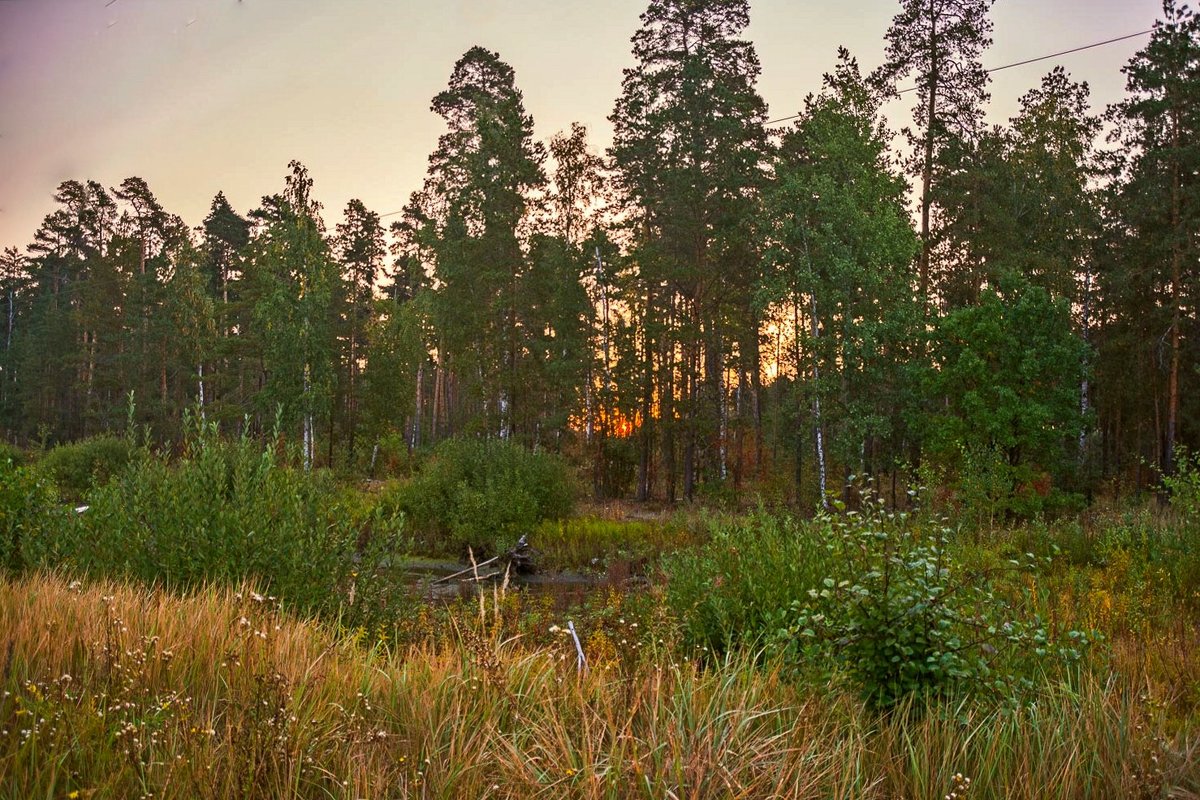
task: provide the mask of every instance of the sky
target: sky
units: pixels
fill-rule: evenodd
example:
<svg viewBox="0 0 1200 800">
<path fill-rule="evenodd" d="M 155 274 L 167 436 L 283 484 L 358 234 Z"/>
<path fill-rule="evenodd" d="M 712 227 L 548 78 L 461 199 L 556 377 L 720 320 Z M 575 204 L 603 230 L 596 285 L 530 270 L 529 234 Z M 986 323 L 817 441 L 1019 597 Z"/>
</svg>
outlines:
<svg viewBox="0 0 1200 800">
<path fill-rule="evenodd" d="M 219 189 L 242 214 L 281 188 L 289 159 L 306 164 L 329 222 L 336 222 L 348 200 L 356 197 L 381 214 L 398 211 L 421 182 L 443 123 L 428 107 L 433 96 L 445 87 L 455 61 L 474 44 L 495 50 L 513 66 L 538 138 L 545 139 L 579 121 L 588 126 L 594 146 L 604 148 L 612 138 L 608 116 L 619 93 L 623 69 L 632 65 L 629 44 L 647 0 L 144 0 L 0 0 L 0 246 L 24 247 L 53 205 L 52 194 L 60 181 L 93 179 L 112 187 L 131 175 L 144 178 L 166 209 L 197 226 Z M 882 62 L 886 29 L 899 6 L 897 0 L 751 0 L 750 38 L 763 64 L 759 87 L 773 118 L 794 114 L 833 65 L 839 44 L 848 47 L 866 71 Z M 1161 10 L 1160 0 L 998 0 L 992 10 L 994 44 L 984 56 L 984 67 L 994 67 L 1149 29 Z M 1149 38 L 1142 37 L 994 74 L 988 120 L 1002 123 L 1016 111 L 1018 99 L 1057 63 L 1091 86 L 1095 109 L 1120 99 L 1125 85 L 1121 67 Z M 907 123 L 913 94 L 886 109 L 894 127 Z"/>
</svg>

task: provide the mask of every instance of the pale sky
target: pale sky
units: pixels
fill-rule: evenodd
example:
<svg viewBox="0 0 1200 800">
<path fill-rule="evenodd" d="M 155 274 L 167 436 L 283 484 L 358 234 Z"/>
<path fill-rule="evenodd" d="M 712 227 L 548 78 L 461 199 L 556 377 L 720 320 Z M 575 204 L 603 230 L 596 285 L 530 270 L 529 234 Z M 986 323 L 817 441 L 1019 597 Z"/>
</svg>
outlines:
<svg viewBox="0 0 1200 800">
<path fill-rule="evenodd" d="M 287 161 L 296 157 L 308 167 L 331 224 L 352 196 L 382 214 L 399 210 L 423 179 L 429 154 L 443 128 L 429 100 L 446 85 L 454 62 L 473 44 L 495 50 L 514 68 L 538 137 L 544 140 L 578 120 L 589 127 L 595 147 L 607 147 L 612 131 L 608 121 L 646 0 L 444 0 L 440 3 L 409 0 L 0 0 L 0 247 L 27 245 L 44 215 L 53 209 L 52 192 L 63 179 L 96 179 L 111 188 L 130 175 L 144 178 L 166 208 L 197 226 L 219 189 L 242 214 L 282 187 Z M 848 46 L 866 72 L 882 60 L 884 34 L 898 8 L 897 0 L 752 0 L 749 32 L 763 65 L 759 88 L 774 118 L 795 113 L 834 62 L 838 45 Z M 994 43 L 983 64 L 992 67 L 1149 29 L 1161 10 L 1160 0 L 1000 0 L 993 7 Z M 1000 123 L 1014 112 L 1018 98 L 1059 62 L 1077 79 L 1089 81 L 1096 109 L 1120 99 L 1125 83 L 1119 69 L 1149 38 L 1139 38 L 995 74 L 989 120 Z M 896 127 L 906 122 L 912 95 L 888 110 Z"/>
</svg>

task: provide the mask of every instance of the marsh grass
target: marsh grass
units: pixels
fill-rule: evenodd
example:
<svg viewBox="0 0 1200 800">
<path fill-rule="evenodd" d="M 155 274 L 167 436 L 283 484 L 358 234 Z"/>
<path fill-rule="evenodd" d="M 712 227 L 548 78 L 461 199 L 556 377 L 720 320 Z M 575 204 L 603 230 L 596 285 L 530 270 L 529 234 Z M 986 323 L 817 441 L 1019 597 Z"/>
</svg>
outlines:
<svg viewBox="0 0 1200 800">
<path fill-rule="evenodd" d="M 678 520 L 620 520 L 589 516 L 543 521 L 529 537 L 547 568 L 584 571 L 602 571 L 623 564 L 628 569 L 643 571 L 654 566 L 663 555 L 696 545 L 706 537 L 705 533 Z"/>
<path fill-rule="evenodd" d="M 1075 689 L 1056 688 L 1021 709 L 908 704 L 880 717 L 840 692 L 806 693 L 745 657 L 732 656 L 706 670 L 663 653 L 630 672 L 593 669 L 581 674 L 559 650 L 493 634 L 500 597 L 480 600 L 476 621 L 464 615 L 447 641 L 438 647 L 374 648 L 335 637 L 319 624 L 289 618 L 251 589 L 201 588 L 183 597 L 112 582 L 80 585 L 61 576 L 41 575 L 0 583 L 0 656 L 3 660 L 0 732 L 0 797 L 130 798 L 425 797 L 707 798 L 712 797 L 917 798 L 946 796 L 984 798 L 1185 797 L 1198 791 L 1195 742 L 1187 730 L 1167 734 L 1162 707 L 1134 678 L 1085 681 Z"/>
</svg>

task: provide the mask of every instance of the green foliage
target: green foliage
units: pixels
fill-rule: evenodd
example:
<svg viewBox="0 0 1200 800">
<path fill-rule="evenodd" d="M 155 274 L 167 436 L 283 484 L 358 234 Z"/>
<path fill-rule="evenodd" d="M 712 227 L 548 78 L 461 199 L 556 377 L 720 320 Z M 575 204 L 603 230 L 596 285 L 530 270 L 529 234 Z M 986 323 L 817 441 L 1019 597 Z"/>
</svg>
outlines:
<svg viewBox="0 0 1200 800">
<path fill-rule="evenodd" d="M 54 485 L 39 472 L 29 467 L 17 465 L 11 458 L 3 457 L 0 461 L 0 571 L 20 572 L 30 561 L 37 562 L 39 545 L 44 540 L 47 531 L 57 527 L 64 512 L 60 507 Z"/>
<path fill-rule="evenodd" d="M 88 490 L 105 484 L 140 456 L 140 450 L 128 439 L 110 435 L 102 435 L 55 447 L 42 456 L 37 463 L 37 469 L 52 479 L 65 496 L 74 500 L 81 499 Z"/>
<path fill-rule="evenodd" d="M 44 566 L 63 566 L 99 576 L 129 578 L 183 590 L 214 582 L 228 585 L 251 580 L 302 614 L 316 614 L 358 624 L 385 619 L 404 592 L 387 574 L 386 559 L 394 559 L 403 546 L 398 517 L 347 503 L 327 474 L 309 474 L 280 465 L 271 451 L 246 440 L 224 442 L 208 429 L 188 441 L 186 454 L 175 465 L 156 458 L 133 462 L 109 484 L 93 489 L 86 497 L 89 508 L 47 543 Z"/>
<path fill-rule="evenodd" d="M 1200 525 L 1200 454 L 1189 455 L 1185 449 L 1178 447 L 1175 458 L 1175 474 L 1163 478 L 1164 484 L 1170 493 L 1170 504 L 1180 515 L 1185 525 L 1193 529 Z"/>
<path fill-rule="evenodd" d="M 776 179 L 763 201 L 771 244 L 764 255 L 768 270 L 761 280 L 760 300 L 775 305 L 791 326 L 793 368 L 805 379 L 792 385 L 795 405 L 811 407 L 812 421 L 822 434 L 821 456 L 852 465 L 861 462 L 864 442 L 871 440 L 871 457 L 883 469 L 905 457 L 903 413 L 912 404 L 913 376 L 923 356 L 912 346 L 920 339 L 921 307 L 914 297 L 912 263 L 919 246 L 905 205 L 907 188 L 887 156 L 888 133 L 879 116 L 879 103 L 860 74 L 856 61 L 842 48 L 835 74 L 826 75 L 822 92 L 806 100 L 803 116 L 782 140 L 775 168 Z M 802 436 L 793 438 L 795 448 L 806 446 Z"/>
<path fill-rule="evenodd" d="M 418 369 L 427 356 L 422 339 L 422 315 L 413 302 L 398 304 L 389 300 L 380 300 L 375 303 L 373 315 L 366 325 L 359 358 L 366 356 L 359 391 L 363 432 L 376 437 L 381 449 L 391 456 L 399 455 L 398 445 L 403 446 L 407 460 L 407 447 L 398 431 L 402 429 L 406 418 L 412 414 L 416 395 Z"/>
<path fill-rule="evenodd" d="M 492 555 L 512 547 L 521 535 L 531 533 L 542 520 L 562 518 L 571 511 L 576 490 L 568 463 L 556 455 L 531 451 L 505 440 L 450 439 L 438 446 L 414 478 L 394 488 L 382 503 L 403 512 L 430 549 L 464 554 L 469 546 L 477 556 Z"/>
<path fill-rule="evenodd" d="M 1067 512 L 1079 512 L 1084 504 L 1082 496 L 1054 487 L 1051 473 L 1031 464 L 1012 464 L 1007 456 L 996 448 L 975 443 L 972 447 L 960 445 L 953 469 L 931 465 L 922 466 L 923 485 L 942 487 L 942 492 L 933 492 L 933 510 L 953 515 L 964 524 L 977 529 L 990 529 L 1010 518 L 1025 520 L 1041 517 L 1055 517 Z"/>
<path fill-rule="evenodd" d="M 0 442 L 0 463 L 9 462 L 19 466 L 25 464 L 28 460 L 27 454 L 19 448 L 5 442 Z"/>
<path fill-rule="evenodd" d="M 681 551 L 665 558 L 662 566 L 668 580 L 666 596 L 668 605 L 679 620 L 684 645 L 718 655 L 738 646 L 762 644 L 778 625 L 780 611 L 818 584 L 831 568 L 819 528 L 791 517 L 774 515 L 761 510 L 743 519 L 711 522 L 711 539 L 700 548 Z"/>
<path fill-rule="evenodd" d="M 776 632 L 775 641 L 798 669 L 823 677 L 840 671 L 849 677 L 866 702 L 877 708 L 888 708 L 914 694 L 989 693 L 1013 699 L 1034 688 L 1047 672 L 1080 663 L 1093 636 L 1073 630 L 1060 642 L 1025 604 L 1015 604 L 992 583 L 997 570 L 970 572 L 961 568 L 949 550 L 949 528 L 921 530 L 906 513 L 890 513 L 868 495 L 862 513 L 853 512 L 820 519 L 829 571 L 803 598 L 793 600 L 786 626 Z M 1032 555 L 1012 560 L 1002 570 L 1031 569 Z"/>
<path fill-rule="evenodd" d="M 410 475 L 416 461 L 415 454 L 410 452 L 408 442 L 403 434 L 398 432 L 390 432 L 380 436 L 371 453 L 367 454 L 369 472 L 372 477 L 391 478 Z"/>
<path fill-rule="evenodd" d="M 1069 471 L 1083 420 L 1078 399 L 1086 346 L 1074 333 L 1066 301 L 1053 301 L 1044 289 L 1016 282 L 1000 292 L 986 290 L 978 305 L 956 309 L 941 319 L 933 350 L 937 369 L 930 373 L 929 396 L 945 398 L 944 406 L 928 419 L 928 454 L 980 484 L 969 491 L 985 500 L 985 513 L 1006 511 L 1023 482 L 1034 480 L 1044 471 L 1057 476 Z"/>
<path fill-rule="evenodd" d="M 282 412 L 283 423 L 290 429 L 300 422 L 304 444 L 304 464 L 311 466 L 314 454 L 314 416 L 327 413 L 336 384 L 336 340 L 334 298 L 342 288 L 338 265 L 333 261 L 320 217 L 321 205 L 311 198 L 312 181 L 302 163 L 291 161 L 283 195 L 264 198 L 264 209 L 256 212 L 267 223 L 249 244 L 249 258 L 260 284 L 252 315 L 253 323 L 261 334 L 264 381 L 258 400 L 260 411 Z"/>
</svg>

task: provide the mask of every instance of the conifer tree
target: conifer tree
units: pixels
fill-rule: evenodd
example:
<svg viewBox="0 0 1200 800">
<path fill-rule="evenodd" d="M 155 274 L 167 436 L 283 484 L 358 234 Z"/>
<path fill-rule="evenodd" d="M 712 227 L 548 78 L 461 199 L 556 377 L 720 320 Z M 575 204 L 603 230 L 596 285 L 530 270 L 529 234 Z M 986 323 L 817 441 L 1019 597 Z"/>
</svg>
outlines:
<svg viewBox="0 0 1200 800">
<path fill-rule="evenodd" d="M 343 412 L 349 458 L 354 459 L 361 389 L 359 377 L 367 328 L 370 324 L 375 302 L 374 293 L 387 251 L 379 215 L 367 209 L 361 200 L 353 199 L 347 205 L 342 223 L 337 226 L 333 246 L 342 270 L 342 279 L 338 284 L 342 295 L 334 299 L 339 308 L 342 349 L 339 383 L 341 398 L 339 405 Z"/>
<path fill-rule="evenodd" d="M 938 155 L 952 141 L 969 141 L 980 132 L 988 78 L 980 60 L 983 52 L 991 43 L 992 24 L 987 14 L 993 0 L 900 0 L 901 7 L 886 35 L 887 47 L 885 63 L 875 77 L 878 83 L 894 91 L 896 82 L 910 77 L 915 79 L 917 102 L 914 108 L 914 128 L 907 132 L 913 151 L 911 167 L 920 177 L 921 250 L 918 264 L 919 286 L 922 297 L 928 299 L 935 277 L 931 275 L 931 254 L 937 234 L 932 216 L 938 203 Z"/>
<path fill-rule="evenodd" d="M 1165 476 L 1175 471 L 1175 450 L 1182 440 L 1180 432 L 1184 399 L 1196 394 L 1187 390 L 1196 364 L 1196 341 L 1190 341 L 1200 284 L 1197 264 L 1200 242 L 1200 17 L 1186 7 L 1164 0 L 1163 19 L 1156 23 L 1150 42 L 1125 67 L 1128 97 L 1109 112 L 1118 127 L 1114 135 L 1126 157 L 1118 160 L 1116 183 L 1110 215 L 1118 258 L 1102 277 L 1105 303 L 1121 316 L 1104 335 L 1108 349 L 1101 361 L 1116 355 L 1118 362 L 1104 364 L 1116 389 L 1124 363 L 1152 369 L 1132 389 L 1140 398 L 1131 413 L 1155 421 L 1155 452 L 1142 454 L 1154 458 Z"/>
<path fill-rule="evenodd" d="M 752 224 L 768 148 L 764 126 L 766 107 L 754 86 L 761 68 L 752 44 L 740 37 L 750 21 L 747 0 L 652 0 L 632 41 L 636 66 L 625 71 L 621 95 L 610 118 L 615 128 L 612 156 L 620 189 L 630 209 L 630 224 L 644 287 L 643 313 L 663 324 L 662 338 L 646 323 L 646 372 L 657 374 L 658 419 L 662 429 L 661 450 L 668 499 L 675 496 L 676 413 L 681 416 L 682 485 L 685 497 L 692 498 L 701 471 L 718 480 L 727 476 L 729 401 L 726 375 L 736 352 L 758 376 L 758 323 L 751 301 L 758 263 Z M 649 425 L 649 395 L 656 389 L 648 381 L 643 426 Z"/>
<path fill-rule="evenodd" d="M 530 194 L 544 186 L 543 150 L 533 139 L 531 117 L 526 113 L 521 92 L 516 88 L 514 71 L 494 52 L 474 46 L 456 63 L 448 87 L 433 99 L 432 110 L 445 120 L 447 127 L 430 159 L 429 174 L 421 201 L 426 230 L 422 235 L 431 245 L 437 283 L 432 309 L 440 334 L 438 351 L 464 402 L 458 410 L 458 425 L 473 424 L 506 437 L 512 435 L 522 392 L 518 370 L 525 353 L 521 320 L 521 280 L 528 267 L 522 230 L 530 208 Z"/>
</svg>

